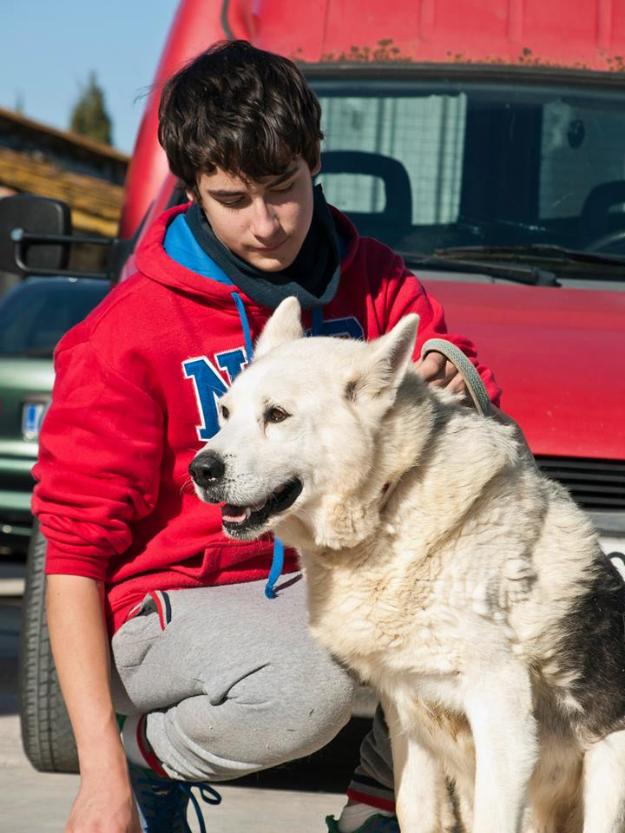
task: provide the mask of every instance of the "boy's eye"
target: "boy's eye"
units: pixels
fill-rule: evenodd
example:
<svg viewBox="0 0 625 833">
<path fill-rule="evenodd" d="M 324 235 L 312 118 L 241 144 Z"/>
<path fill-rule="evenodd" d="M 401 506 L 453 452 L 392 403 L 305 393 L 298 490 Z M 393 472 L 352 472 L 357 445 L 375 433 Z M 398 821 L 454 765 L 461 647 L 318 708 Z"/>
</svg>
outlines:
<svg viewBox="0 0 625 833">
<path fill-rule="evenodd" d="M 271 406 L 267 411 L 265 415 L 265 419 L 267 422 L 276 423 L 282 422 L 291 415 L 282 408 L 278 406 Z"/>
<path fill-rule="evenodd" d="M 222 405 L 220 411 L 221 409 L 221 415 L 224 420 L 228 419 L 230 415 L 229 409 L 224 405 Z"/>
<path fill-rule="evenodd" d="M 241 207 L 244 203 L 243 198 L 239 198 L 229 201 L 221 200 L 221 204 L 226 207 L 232 208 L 236 208 Z"/>
<path fill-rule="evenodd" d="M 289 191 L 293 188 L 294 184 L 294 181 L 292 181 L 286 185 L 283 185 L 279 187 L 274 188 L 273 190 L 278 193 L 284 193 Z"/>
</svg>

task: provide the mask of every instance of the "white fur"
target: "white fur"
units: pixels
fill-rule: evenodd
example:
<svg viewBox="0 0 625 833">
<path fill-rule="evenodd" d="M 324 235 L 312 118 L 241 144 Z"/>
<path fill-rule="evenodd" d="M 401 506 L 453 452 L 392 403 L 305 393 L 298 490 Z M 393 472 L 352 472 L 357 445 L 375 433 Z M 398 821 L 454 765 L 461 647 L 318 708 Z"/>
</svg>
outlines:
<svg viewBox="0 0 625 833">
<path fill-rule="evenodd" d="M 314 637 L 378 691 L 386 710 L 393 746 L 397 807 L 402 833 L 441 833 L 448 820 L 446 780 L 453 782 L 465 830 L 480 833 L 576 833 L 588 833 L 616 833 L 622 829 L 625 804 L 625 740 L 619 731 L 602 740 L 579 735 L 563 720 L 564 730 L 551 733 L 549 708 L 572 719 L 581 709 L 571 689 L 576 674 L 563 667 L 555 646 L 563 618 L 575 602 L 584 573 L 597 553 L 597 538 L 588 521 L 562 489 L 539 474 L 515 426 L 478 416 L 448 395 L 428 388 L 410 367 L 417 317 L 406 318 L 389 334 L 373 343 L 324 338 L 303 339 L 297 303 L 290 299 L 279 307 L 259 340 L 257 357 L 222 399 L 231 414 L 205 448 L 223 456 L 227 469 L 223 501 L 255 506 L 291 478 L 299 478 L 304 488 L 293 505 L 254 534 L 270 529 L 299 551 L 308 577 L 310 624 Z M 290 414 L 282 423 L 268 423 L 264 416 L 272 403 Z M 556 820 L 566 804 L 568 830 Z"/>
</svg>

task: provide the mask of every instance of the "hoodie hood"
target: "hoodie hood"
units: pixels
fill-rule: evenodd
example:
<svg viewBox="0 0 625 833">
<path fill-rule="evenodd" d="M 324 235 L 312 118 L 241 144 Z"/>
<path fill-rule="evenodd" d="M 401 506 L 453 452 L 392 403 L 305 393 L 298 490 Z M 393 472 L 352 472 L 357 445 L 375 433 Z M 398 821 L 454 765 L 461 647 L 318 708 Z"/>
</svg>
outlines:
<svg viewBox="0 0 625 833">
<path fill-rule="evenodd" d="M 234 285 L 224 283 L 220 276 L 224 271 L 215 263 L 215 279 L 201 275 L 182 265 L 168 255 L 164 247 L 165 236 L 168 228 L 175 218 L 183 214 L 191 207 L 191 202 L 167 210 L 149 228 L 137 250 L 135 263 L 138 271 L 148 278 L 190 296 L 204 298 L 218 308 L 233 308 L 232 291 L 236 288 L 247 307 L 251 310 L 277 306 L 284 295 L 278 293 L 274 304 L 267 303 L 269 296 L 263 296 L 264 303 L 251 296 L 244 288 L 238 286 L 236 278 L 232 279 Z M 341 255 L 338 273 L 346 270 L 351 263 L 358 246 L 358 233 L 349 220 L 340 212 L 329 205 L 330 212 L 335 225 Z M 326 292 L 319 301 L 320 304 L 329 303 L 335 295 L 339 282 L 337 274 L 334 278 L 331 292 Z"/>
</svg>

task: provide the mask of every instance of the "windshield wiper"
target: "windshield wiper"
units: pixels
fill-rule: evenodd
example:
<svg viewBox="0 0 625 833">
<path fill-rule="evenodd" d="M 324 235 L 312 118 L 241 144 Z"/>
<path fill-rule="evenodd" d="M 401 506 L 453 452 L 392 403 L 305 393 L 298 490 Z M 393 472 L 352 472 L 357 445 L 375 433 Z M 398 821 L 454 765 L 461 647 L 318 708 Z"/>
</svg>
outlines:
<svg viewBox="0 0 625 833">
<path fill-rule="evenodd" d="M 557 287 L 561 286 L 554 273 L 547 270 L 529 265 L 525 266 L 517 265 L 512 266 L 504 265 L 498 265 L 481 261 L 481 249 L 477 247 L 473 249 L 447 249 L 437 250 L 433 255 L 428 255 L 403 251 L 398 252 L 409 267 L 417 267 L 461 273 L 479 274 L 526 285 Z"/>
<path fill-rule="evenodd" d="M 603 254 L 568 248 L 552 244 L 524 244 L 526 245 L 474 246 L 451 247 L 436 250 L 435 254 L 444 258 L 476 260 L 484 259 L 527 264 L 545 264 L 578 272 L 580 267 L 597 266 L 603 271 L 611 272 L 618 269 L 618 277 L 622 277 L 625 266 L 625 257 L 617 255 Z"/>
</svg>

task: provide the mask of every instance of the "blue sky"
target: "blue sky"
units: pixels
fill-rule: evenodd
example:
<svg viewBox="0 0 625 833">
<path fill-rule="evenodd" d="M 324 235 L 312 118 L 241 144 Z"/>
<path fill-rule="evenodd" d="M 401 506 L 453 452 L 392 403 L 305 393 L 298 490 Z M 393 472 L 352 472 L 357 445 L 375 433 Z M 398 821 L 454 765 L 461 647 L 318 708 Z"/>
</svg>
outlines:
<svg viewBox="0 0 625 833">
<path fill-rule="evenodd" d="M 0 106 L 13 109 L 21 99 L 24 115 L 62 129 L 67 129 L 71 108 L 92 69 L 105 93 L 107 108 L 113 120 L 114 143 L 121 151 L 131 152 L 143 109 L 142 96 L 152 81 L 162 47 L 177 6 L 176 0 L 34 0 L 0 0 Z"/>
</svg>

